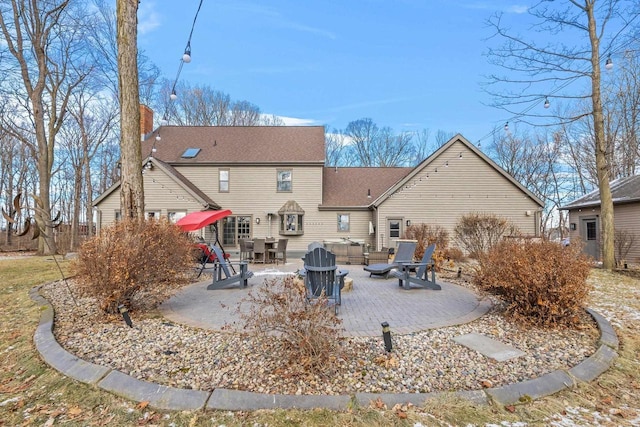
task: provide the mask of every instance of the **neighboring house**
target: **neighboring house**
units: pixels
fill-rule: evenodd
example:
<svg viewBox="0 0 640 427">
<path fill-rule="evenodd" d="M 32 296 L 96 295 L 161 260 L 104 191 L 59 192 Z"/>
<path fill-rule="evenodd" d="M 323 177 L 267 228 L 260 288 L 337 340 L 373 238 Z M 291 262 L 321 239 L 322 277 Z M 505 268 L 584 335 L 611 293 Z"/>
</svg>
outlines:
<svg viewBox="0 0 640 427">
<path fill-rule="evenodd" d="M 624 233 L 635 240 L 626 258 L 629 263 L 640 263 L 640 175 L 617 179 L 610 183 L 614 209 L 614 224 L 616 231 Z M 584 244 L 584 252 L 596 259 L 600 260 L 601 244 L 600 199 L 599 190 L 595 190 L 562 207 L 561 210 L 567 210 L 569 214 L 570 234 L 570 240 L 581 240 Z"/>
<path fill-rule="evenodd" d="M 508 218 L 526 234 L 537 235 L 543 203 L 463 137 L 457 135 L 414 168 L 377 168 L 325 167 L 325 136 L 323 127 L 191 127 L 163 126 L 148 134 L 143 142 L 145 211 L 149 217 L 167 216 L 174 221 L 190 212 L 208 209 L 230 209 L 234 215 L 225 219 L 220 229 L 220 240 L 225 247 L 236 248 L 241 237 L 289 237 L 288 251 L 303 252 L 312 241 L 357 241 L 375 248 L 394 246 L 409 224 L 425 223 L 442 226 L 451 232 L 460 215 L 471 212 L 488 212 Z M 99 229 L 119 218 L 119 182 L 95 200 Z M 211 237 L 208 230 L 204 230 L 206 240 Z"/>
</svg>

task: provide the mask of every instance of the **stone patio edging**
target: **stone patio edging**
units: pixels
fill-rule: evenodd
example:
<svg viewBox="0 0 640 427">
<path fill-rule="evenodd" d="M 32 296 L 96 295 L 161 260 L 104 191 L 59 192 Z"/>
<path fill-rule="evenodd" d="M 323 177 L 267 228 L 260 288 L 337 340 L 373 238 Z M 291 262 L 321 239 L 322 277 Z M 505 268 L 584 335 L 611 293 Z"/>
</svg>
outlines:
<svg viewBox="0 0 640 427">
<path fill-rule="evenodd" d="M 557 370 L 536 378 L 500 387 L 468 391 L 425 393 L 357 393 L 353 395 L 274 395 L 220 388 L 209 392 L 171 387 L 140 380 L 116 370 L 85 361 L 68 352 L 57 342 L 53 333 L 54 319 L 53 306 L 39 293 L 40 285 L 31 289 L 29 294 L 33 301 L 40 305 L 42 314 L 34 335 L 34 343 L 43 360 L 62 374 L 80 382 L 96 386 L 101 389 L 136 402 L 148 401 L 151 407 L 163 410 L 238 410 L 279 409 L 301 409 L 324 408 L 334 410 L 345 410 L 354 406 L 368 406 L 371 401 L 379 400 L 389 407 L 409 403 L 420 406 L 430 399 L 445 395 L 454 395 L 476 404 L 487 405 L 493 403 L 506 405 L 538 399 L 575 386 L 580 382 L 590 382 L 610 368 L 618 354 L 619 340 L 611 324 L 603 316 L 591 309 L 586 309 L 596 322 L 600 334 L 598 351 L 568 371 Z"/>
</svg>

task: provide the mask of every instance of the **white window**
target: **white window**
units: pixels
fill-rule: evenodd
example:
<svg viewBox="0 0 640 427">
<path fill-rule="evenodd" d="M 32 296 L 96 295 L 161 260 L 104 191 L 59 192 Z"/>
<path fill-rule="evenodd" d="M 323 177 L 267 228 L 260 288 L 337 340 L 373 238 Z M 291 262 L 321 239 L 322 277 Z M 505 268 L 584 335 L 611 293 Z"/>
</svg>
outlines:
<svg viewBox="0 0 640 427">
<path fill-rule="evenodd" d="M 220 169 L 219 172 L 219 192 L 229 192 L 229 170 L 227 169 Z"/>
<path fill-rule="evenodd" d="M 350 219 L 350 215 L 348 214 L 339 214 L 337 215 L 338 227 L 338 231 L 341 232 L 347 232 L 351 229 L 349 227 Z"/>
<path fill-rule="evenodd" d="M 175 223 L 186 215 L 186 211 L 168 211 L 167 215 L 168 219 L 171 223 Z"/>
<path fill-rule="evenodd" d="M 292 170 L 277 170 L 277 192 L 292 192 Z"/>
</svg>

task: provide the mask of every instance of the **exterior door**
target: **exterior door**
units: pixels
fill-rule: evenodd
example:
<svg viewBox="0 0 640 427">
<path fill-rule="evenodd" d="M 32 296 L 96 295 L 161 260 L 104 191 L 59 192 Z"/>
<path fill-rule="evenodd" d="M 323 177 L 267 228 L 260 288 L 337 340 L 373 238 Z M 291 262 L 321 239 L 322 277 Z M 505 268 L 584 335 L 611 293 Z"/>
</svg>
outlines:
<svg viewBox="0 0 640 427">
<path fill-rule="evenodd" d="M 403 223 L 402 219 L 396 218 L 398 219 L 387 219 L 387 238 L 386 240 L 389 248 L 394 248 L 397 246 L 397 240 L 401 238 L 403 234 Z"/>
<path fill-rule="evenodd" d="M 581 220 L 581 236 L 584 243 L 585 243 L 584 252 L 592 257 L 596 260 L 600 259 L 599 254 L 599 229 L 598 218 L 585 218 Z"/>
</svg>

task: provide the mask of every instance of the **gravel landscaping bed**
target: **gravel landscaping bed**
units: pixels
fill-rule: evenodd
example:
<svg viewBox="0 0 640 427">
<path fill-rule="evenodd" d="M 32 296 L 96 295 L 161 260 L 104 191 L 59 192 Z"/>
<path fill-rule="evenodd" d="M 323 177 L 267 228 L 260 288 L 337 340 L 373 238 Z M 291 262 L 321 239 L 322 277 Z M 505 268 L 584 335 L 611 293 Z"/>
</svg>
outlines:
<svg viewBox="0 0 640 427">
<path fill-rule="evenodd" d="M 472 390 L 503 385 L 537 377 L 554 370 L 571 368 L 595 352 L 598 333 L 594 323 L 585 312 L 580 329 L 574 330 L 549 330 L 519 327 L 504 318 L 497 302 L 488 314 L 469 324 L 395 336 L 393 352 L 387 355 L 380 337 L 344 339 L 343 345 L 351 348 L 353 356 L 345 360 L 336 360 L 330 373 L 301 372 L 293 366 L 286 366 L 274 349 L 262 349 L 244 334 L 204 330 L 173 323 L 162 318 L 148 316 L 135 321 L 133 328 L 127 327 L 120 317 L 107 318 L 99 312 L 95 300 L 77 297 L 72 279 L 67 287 L 62 281 L 45 285 L 41 291 L 54 307 L 55 313 L 54 333 L 58 342 L 70 352 L 85 360 L 115 369 L 139 379 L 175 387 L 210 391 L 216 388 L 236 389 L 264 393 L 299 394 L 349 394 L 357 392 L 413 393 L 458 390 Z M 453 337 L 473 332 L 485 335 L 523 351 L 525 355 L 503 362 L 493 360 L 454 342 Z"/>
</svg>

